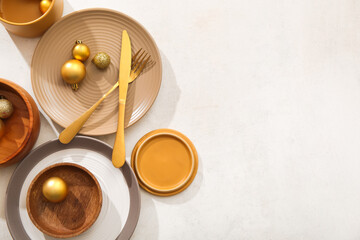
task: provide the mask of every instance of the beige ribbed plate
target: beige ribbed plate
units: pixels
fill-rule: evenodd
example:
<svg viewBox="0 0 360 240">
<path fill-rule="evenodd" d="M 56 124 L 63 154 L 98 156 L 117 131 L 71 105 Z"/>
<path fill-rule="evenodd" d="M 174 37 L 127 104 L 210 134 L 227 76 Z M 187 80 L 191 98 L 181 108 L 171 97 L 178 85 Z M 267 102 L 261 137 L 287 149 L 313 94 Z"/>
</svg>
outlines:
<svg viewBox="0 0 360 240">
<path fill-rule="evenodd" d="M 139 23 L 127 16 L 114 10 L 104 9 L 89 9 L 71 13 L 63 18 L 49 29 L 38 43 L 31 63 L 31 77 L 33 90 L 37 99 L 41 106 L 51 119 L 63 127 L 67 126 L 91 106 L 117 82 L 118 76 L 122 30 L 126 29 L 130 37 L 133 53 L 142 48 L 148 52 L 155 64 L 151 64 L 129 87 L 128 91 L 125 118 L 125 127 L 130 126 L 140 119 L 149 110 L 157 95 L 161 84 L 162 72 L 160 54 L 154 41 L 150 35 Z M 102 135 L 116 132 L 117 126 L 118 104 L 118 91 L 115 91 L 102 103 L 85 124 L 79 133 L 87 135 Z M 86 77 L 80 84 L 79 90 L 75 92 L 61 79 L 60 70 L 64 62 L 72 58 L 71 50 L 76 40 L 81 40 L 89 46 L 91 53 L 90 57 L 85 63 L 87 72 Z M 104 71 L 98 70 L 91 61 L 94 55 L 100 51 L 107 52 L 111 58 L 111 65 Z"/>
</svg>

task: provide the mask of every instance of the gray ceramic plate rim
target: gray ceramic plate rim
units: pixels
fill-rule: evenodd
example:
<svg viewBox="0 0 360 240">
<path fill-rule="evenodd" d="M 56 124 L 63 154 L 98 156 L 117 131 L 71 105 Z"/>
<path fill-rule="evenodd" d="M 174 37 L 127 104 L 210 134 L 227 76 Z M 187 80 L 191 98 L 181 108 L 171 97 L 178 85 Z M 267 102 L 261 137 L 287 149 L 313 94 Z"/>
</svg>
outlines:
<svg viewBox="0 0 360 240">
<path fill-rule="evenodd" d="M 61 150 L 75 148 L 90 149 L 103 155 L 111 161 L 112 149 L 110 146 L 103 142 L 94 138 L 85 136 L 77 136 L 72 141 L 72 142 L 66 145 L 61 144 L 57 139 L 51 140 L 41 145 L 35 149 L 18 165 L 10 179 L 6 193 L 5 205 L 6 207 L 5 212 L 8 228 L 14 240 L 31 240 L 24 228 L 20 218 L 19 205 L 20 191 L 27 176 L 31 169 L 39 162 L 47 156 L 53 153 Z M 130 239 L 136 227 L 139 218 L 141 203 L 139 187 L 137 180 L 129 164 L 125 161 L 125 165 L 120 170 L 123 174 L 129 189 L 130 201 L 129 215 L 121 233 L 115 240 L 125 240 Z"/>
</svg>

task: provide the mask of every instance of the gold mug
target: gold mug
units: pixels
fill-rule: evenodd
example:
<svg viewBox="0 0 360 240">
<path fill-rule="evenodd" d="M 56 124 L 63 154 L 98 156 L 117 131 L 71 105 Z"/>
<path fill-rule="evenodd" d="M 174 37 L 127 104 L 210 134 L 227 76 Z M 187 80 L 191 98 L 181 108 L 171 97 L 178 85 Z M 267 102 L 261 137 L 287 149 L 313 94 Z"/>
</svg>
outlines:
<svg viewBox="0 0 360 240">
<path fill-rule="evenodd" d="M 45 13 L 41 15 L 40 8 L 40 0 L 0 0 L 0 20 L 1 22 L 7 30 L 7 31 L 19 36 L 26 37 L 37 37 L 41 35 L 53 24 L 62 17 L 63 9 L 63 0 L 52 0 L 51 4 L 49 8 Z M 36 11 L 36 5 L 38 2 L 38 8 Z M 7 7 L 4 6 L 8 3 Z"/>
</svg>

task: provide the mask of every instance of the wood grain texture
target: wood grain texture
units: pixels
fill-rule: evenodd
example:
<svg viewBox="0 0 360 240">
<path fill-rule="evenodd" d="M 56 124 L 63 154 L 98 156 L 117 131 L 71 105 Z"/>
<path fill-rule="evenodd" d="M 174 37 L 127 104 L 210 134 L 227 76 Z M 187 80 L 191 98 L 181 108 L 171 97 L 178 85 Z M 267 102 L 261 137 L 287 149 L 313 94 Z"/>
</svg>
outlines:
<svg viewBox="0 0 360 240">
<path fill-rule="evenodd" d="M 5 135 L 0 140 L 0 167 L 11 165 L 23 159 L 28 154 L 35 144 L 39 134 L 40 128 L 40 118 L 39 111 L 32 97 L 20 86 L 7 80 L 0 78 L 0 95 L 4 96 L 14 105 L 14 111 L 11 117 L 4 119 L 5 127 Z"/>
<path fill-rule="evenodd" d="M 70 163 L 60 163 L 47 167 L 36 176 L 30 185 L 27 195 L 26 203 L 28 213 L 33 223 L 39 230 L 48 235 L 59 238 L 67 238 L 76 236 L 87 230 L 96 220 L 100 212 L 102 204 L 102 194 L 100 186 L 95 177 L 85 168 L 79 165 Z M 57 203 L 53 203 L 46 200 L 42 193 L 42 187 L 44 182 L 51 177 L 60 177 L 68 184 L 68 194 L 64 201 Z"/>
</svg>

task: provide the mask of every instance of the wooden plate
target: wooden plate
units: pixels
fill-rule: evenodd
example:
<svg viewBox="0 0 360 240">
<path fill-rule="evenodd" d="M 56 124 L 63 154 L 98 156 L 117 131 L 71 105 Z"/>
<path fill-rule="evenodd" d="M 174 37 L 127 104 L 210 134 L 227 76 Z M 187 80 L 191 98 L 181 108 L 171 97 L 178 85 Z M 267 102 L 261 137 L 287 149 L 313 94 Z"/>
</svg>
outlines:
<svg viewBox="0 0 360 240">
<path fill-rule="evenodd" d="M 169 129 L 160 129 L 151 132 L 142 137 L 135 146 L 132 155 L 131 164 L 139 181 L 140 186 L 147 191 L 153 194 L 161 196 L 168 196 L 176 194 L 186 189 L 191 183 L 196 176 L 198 165 L 198 158 L 196 150 L 191 141 L 184 135 L 177 131 Z"/>
<path fill-rule="evenodd" d="M 37 228 L 48 235 L 59 238 L 67 238 L 76 236 L 90 228 L 97 218 L 100 212 L 102 204 L 102 195 L 100 185 L 92 173 L 85 168 L 79 165 L 71 163 L 59 163 L 46 168 L 36 176 L 30 185 L 27 195 L 26 205 L 28 213 L 32 221 Z M 45 181 L 51 177 L 59 177 L 65 181 L 68 187 L 68 193 L 66 199 L 59 203 L 51 203 L 44 198 L 42 192 L 42 187 Z"/>
<path fill-rule="evenodd" d="M 11 117 L 3 120 L 5 124 L 5 135 L 0 138 L 0 167 L 9 166 L 7 165 L 13 164 L 23 159 L 30 151 L 36 142 L 40 129 L 40 118 L 38 109 L 32 97 L 23 88 L 16 84 L 7 80 L 0 78 L 0 95 L 2 95 L 12 103 L 14 108 L 14 111 Z"/>
<path fill-rule="evenodd" d="M 127 98 L 125 118 L 125 127 L 130 126 L 140 119 L 149 110 L 156 98 L 161 84 L 162 71 L 160 55 L 157 47 L 151 36 L 141 25 L 131 18 L 114 10 L 102 9 L 88 9 L 69 14 L 56 23 L 47 31 L 39 42 L 34 53 L 31 66 L 31 77 L 33 90 L 39 103 L 50 118 L 63 127 L 67 126 L 90 107 L 118 81 L 118 74 L 120 55 L 121 36 L 122 30 L 126 29 L 130 37 L 133 53 L 142 48 L 148 52 L 154 62 L 129 86 Z M 115 91 L 102 103 L 85 124 L 79 133 L 87 135 L 102 135 L 116 132 L 118 113 L 118 91 Z M 89 46 L 91 52 L 90 57 L 85 63 L 87 73 L 85 78 L 80 84 L 79 90 L 75 92 L 61 79 L 60 70 L 64 62 L 72 58 L 71 50 L 76 40 L 81 40 Z M 91 61 L 95 54 L 101 51 L 108 53 L 111 58 L 111 65 L 104 71 L 98 70 Z"/>
<path fill-rule="evenodd" d="M 15 170 L 9 182 L 6 195 L 5 210 L 6 220 L 10 232 L 14 240 L 46 240 L 51 238 L 39 230 L 32 222 L 27 212 L 26 203 L 26 198 L 28 190 L 33 179 L 44 169 L 52 165 L 59 163 L 72 163 L 80 165 L 89 170 L 96 178 L 99 183 L 102 190 L 102 207 L 99 215 L 96 221 L 88 230 L 77 236 L 69 239 L 84 240 L 94 239 L 109 240 L 128 240 L 133 233 L 139 219 L 141 202 L 139 188 L 136 177 L 128 163 L 127 163 L 120 169 L 114 168 L 111 161 L 112 151 L 112 147 L 94 138 L 83 136 L 76 136 L 72 142 L 66 145 L 62 144 L 56 139 L 43 144 L 31 152 L 18 166 Z"/>
</svg>

